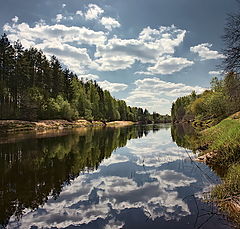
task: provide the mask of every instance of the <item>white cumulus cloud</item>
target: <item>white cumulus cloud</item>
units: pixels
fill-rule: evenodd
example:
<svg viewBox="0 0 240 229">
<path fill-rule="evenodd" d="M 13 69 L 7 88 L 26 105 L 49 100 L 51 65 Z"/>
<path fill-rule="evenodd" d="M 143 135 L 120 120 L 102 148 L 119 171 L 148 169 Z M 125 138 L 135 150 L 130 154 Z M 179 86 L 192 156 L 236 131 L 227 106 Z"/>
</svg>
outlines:
<svg viewBox="0 0 240 229">
<path fill-rule="evenodd" d="M 140 79 L 135 81 L 136 88 L 131 91 L 129 96 L 125 99 L 129 105 L 134 106 L 140 106 L 149 110 L 152 112 L 155 111 L 160 113 L 165 114 L 170 112 L 172 102 L 178 98 L 178 97 L 187 95 L 191 93 L 192 91 L 196 91 L 196 93 L 201 93 L 207 89 L 197 86 L 189 86 L 182 83 L 175 83 L 163 81 L 158 78 L 154 77 L 155 78 L 148 78 Z"/>
<path fill-rule="evenodd" d="M 171 74 L 175 72 L 181 71 L 181 70 L 194 64 L 194 62 L 189 60 L 185 58 L 175 57 L 167 56 L 163 56 L 165 57 L 160 57 L 155 65 L 147 68 L 148 71 L 146 72 L 136 72 L 135 74 L 155 75 L 158 74 Z"/>
<path fill-rule="evenodd" d="M 106 44 L 99 45 L 96 50 L 95 57 L 99 59 L 95 60 L 99 63 L 99 71 L 113 71 L 121 69 L 125 69 L 131 67 L 137 60 L 144 64 L 149 63 L 155 65 L 157 64 L 159 59 L 164 55 L 169 54 L 174 54 L 175 48 L 179 46 L 182 42 L 185 36 L 186 31 L 184 30 L 178 29 L 173 25 L 169 27 L 160 27 L 158 30 L 154 29 L 149 28 L 151 27 L 144 28 L 137 39 L 121 39 L 115 36 L 111 39 L 108 40 Z M 185 66 L 193 63 L 185 59 L 181 59 Z M 177 58 L 171 60 L 176 62 Z M 178 68 L 181 68 L 180 65 L 178 62 Z"/>
<path fill-rule="evenodd" d="M 87 69 L 91 67 L 93 68 L 96 67 L 94 62 L 93 62 L 89 56 L 86 48 L 79 48 L 72 46 L 68 44 L 64 44 L 55 39 L 55 41 L 51 40 L 51 42 L 45 42 L 41 44 L 36 45 L 36 47 L 44 51 L 44 53 L 48 55 L 49 56 L 53 55 L 57 56 L 59 60 L 63 63 L 70 69 L 76 73 L 80 75 L 85 75 Z M 89 76 L 89 79 L 97 79 L 92 74 L 90 78 Z M 88 77 L 83 77 L 86 78 Z"/>
<path fill-rule="evenodd" d="M 117 28 L 121 26 L 119 22 L 115 19 L 111 17 L 102 17 L 100 21 L 101 24 L 107 29 L 111 31 L 113 28 Z"/>
<path fill-rule="evenodd" d="M 50 41 L 55 40 L 61 41 L 63 43 L 70 42 L 74 42 L 78 44 L 99 45 L 104 43 L 106 39 L 106 35 L 102 31 L 97 32 L 93 30 L 89 29 L 85 27 L 71 26 L 67 26 L 62 24 L 48 25 L 40 23 L 35 24 L 35 26 L 31 27 L 26 23 L 23 23 L 15 25 L 9 26 L 9 25 L 4 27 L 4 31 L 10 32 L 9 37 L 11 41 L 11 37 L 15 39 L 17 38 L 20 40 L 25 39 L 36 44 L 46 41 Z"/>
<path fill-rule="evenodd" d="M 97 32 L 93 30 L 83 27 L 71 26 L 67 26 L 60 24 L 51 25 L 47 25 L 44 23 L 38 23 L 31 27 L 26 23 L 22 23 L 20 24 L 15 24 L 11 25 L 7 24 L 4 27 L 4 31 L 8 32 L 8 36 L 11 41 L 15 41 L 18 39 L 21 41 L 25 48 L 30 48 L 28 47 L 34 46 L 43 50 L 45 54 L 49 56 L 53 55 L 57 56 L 62 63 L 67 66 L 76 73 L 81 75 L 86 73 L 87 69 L 94 68 L 94 69 L 98 68 L 98 64 L 89 58 L 88 49 L 78 47 L 85 44 L 93 46 L 97 46 L 104 43 L 106 39 L 106 35 L 102 31 Z M 61 20 L 62 16 L 59 16 L 58 20 Z"/>
<path fill-rule="evenodd" d="M 15 17 L 11 19 L 14 23 L 17 23 L 19 19 L 16 15 Z"/>
<path fill-rule="evenodd" d="M 83 16 L 84 15 L 82 11 L 81 10 L 77 10 L 75 14 L 78 15 Z"/>
<path fill-rule="evenodd" d="M 86 13 L 85 14 L 85 19 L 88 20 L 98 19 L 100 15 L 104 13 L 104 10 L 97 5 L 95 4 L 89 4 L 88 7 L 88 9 Z"/>
<path fill-rule="evenodd" d="M 199 55 L 201 59 L 202 60 L 206 60 L 217 59 L 224 58 L 225 56 L 217 51 L 214 51 L 210 49 L 212 46 L 212 44 L 206 43 L 202 43 L 204 44 L 200 44 L 196 46 L 190 47 L 190 51 Z"/>
<path fill-rule="evenodd" d="M 62 20 L 66 18 L 61 14 L 57 14 L 55 19 L 57 23 L 58 21 L 58 23 Z"/>
<path fill-rule="evenodd" d="M 128 86 L 127 84 L 121 83 L 113 83 L 106 80 L 102 81 L 98 81 L 98 84 L 102 89 L 107 90 L 111 92 L 117 92 L 125 90 Z"/>
<path fill-rule="evenodd" d="M 98 65 L 97 69 L 100 71 L 114 71 L 129 68 L 133 65 L 135 61 L 134 59 L 130 57 L 112 56 L 104 56 L 99 59 L 96 60 L 96 62 Z"/>
</svg>

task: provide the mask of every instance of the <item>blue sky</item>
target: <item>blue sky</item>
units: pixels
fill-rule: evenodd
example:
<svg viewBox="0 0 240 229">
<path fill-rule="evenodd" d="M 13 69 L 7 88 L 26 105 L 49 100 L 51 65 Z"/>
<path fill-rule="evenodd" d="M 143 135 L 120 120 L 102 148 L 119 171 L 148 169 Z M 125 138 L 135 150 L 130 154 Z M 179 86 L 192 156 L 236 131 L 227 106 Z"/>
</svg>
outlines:
<svg viewBox="0 0 240 229">
<path fill-rule="evenodd" d="M 43 50 L 47 56 L 56 55 L 63 65 L 76 73 L 81 77 L 96 80 L 104 89 L 108 89 L 116 98 L 125 100 L 130 106 L 138 106 L 164 114 L 169 113 L 171 104 L 176 98 L 190 93 L 194 90 L 200 93 L 207 88 L 212 77 L 219 75 L 220 68 L 215 67 L 220 64 L 224 57 L 220 52 L 224 47 L 221 37 L 224 33 L 224 27 L 228 13 L 234 13 L 239 9 L 236 0 L 120 0 L 104 0 L 100 1 L 78 0 L 58 0 L 54 1 L 46 0 L 10 0 L 1 2 L 0 15 L 0 23 L 1 33 L 6 32 L 11 42 L 19 39 L 26 48 L 33 46 Z"/>
</svg>

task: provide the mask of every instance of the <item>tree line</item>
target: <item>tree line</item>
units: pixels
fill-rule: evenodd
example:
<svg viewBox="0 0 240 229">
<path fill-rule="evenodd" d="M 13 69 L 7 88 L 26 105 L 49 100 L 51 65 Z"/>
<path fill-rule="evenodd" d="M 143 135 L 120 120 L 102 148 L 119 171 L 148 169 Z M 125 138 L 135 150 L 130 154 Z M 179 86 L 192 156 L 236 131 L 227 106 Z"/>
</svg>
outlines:
<svg viewBox="0 0 240 229">
<path fill-rule="evenodd" d="M 197 120 L 217 119 L 219 121 L 225 118 L 230 115 L 240 111 L 240 75 L 236 73 L 231 72 L 226 74 L 223 79 L 219 79 L 216 77 L 213 78 L 211 82 L 211 89 L 205 91 L 201 94 L 197 95 L 194 91 L 189 95 L 182 97 L 178 98 L 172 105 L 171 114 L 173 122 L 179 122 L 198 119 Z"/>
<path fill-rule="evenodd" d="M 30 120 L 53 119 L 60 119 L 75 120 L 81 118 L 89 120 L 100 120 L 105 121 L 122 120 L 147 122 L 170 122 L 170 116 L 161 115 L 157 113 L 150 114 L 148 110 L 136 107 L 127 106 L 125 101 L 116 99 L 112 97 L 109 91 L 101 89 L 96 81 L 79 79 L 77 75 L 72 72 L 68 69 L 64 69 L 58 59 L 53 55 L 49 61 L 42 51 L 32 47 L 26 50 L 18 40 L 11 45 L 6 34 L 3 34 L 0 40 L 0 119 L 15 119 Z"/>
</svg>

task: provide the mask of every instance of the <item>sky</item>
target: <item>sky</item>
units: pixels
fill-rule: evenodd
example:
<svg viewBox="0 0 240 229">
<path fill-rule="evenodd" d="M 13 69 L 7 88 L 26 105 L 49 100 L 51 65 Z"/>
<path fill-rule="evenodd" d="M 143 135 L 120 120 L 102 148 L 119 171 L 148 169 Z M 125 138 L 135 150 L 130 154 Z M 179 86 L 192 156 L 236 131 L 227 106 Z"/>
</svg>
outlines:
<svg viewBox="0 0 240 229">
<path fill-rule="evenodd" d="M 113 96 L 118 99 L 124 99 L 128 105 L 146 108 L 151 112 L 155 111 L 165 115 L 170 113 L 171 105 L 178 97 L 190 94 L 194 89 L 198 94 L 210 87 L 211 78 L 215 76 L 221 77 L 221 63 L 224 58 L 222 51 L 224 44 L 221 37 L 224 33 L 227 15 L 238 12 L 239 4 L 234 0 L 92 0 L 40 0 L 0 0 L 1 4 L 0 11 L 0 28 L 1 34 L 6 33 L 11 43 L 19 39 L 25 48 L 34 47 L 42 50 L 49 57 L 54 55 L 61 61 L 63 68 L 68 68 L 82 78 L 96 80 L 101 87 L 110 91 Z"/>
</svg>

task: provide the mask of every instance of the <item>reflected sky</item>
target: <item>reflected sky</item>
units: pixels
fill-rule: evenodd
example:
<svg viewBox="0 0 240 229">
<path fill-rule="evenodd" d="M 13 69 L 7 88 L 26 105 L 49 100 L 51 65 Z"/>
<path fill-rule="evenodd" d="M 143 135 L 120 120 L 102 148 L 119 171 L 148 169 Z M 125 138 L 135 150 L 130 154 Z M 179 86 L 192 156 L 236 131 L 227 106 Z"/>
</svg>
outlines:
<svg viewBox="0 0 240 229">
<path fill-rule="evenodd" d="M 10 220 L 7 228 L 92 228 L 96 229 L 135 228 L 199 228 L 230 228 L 221 216 L 208 213 L 215 210 L 209 204 L 199 201 L 203 191 L 207 191 L 214 184 L 219 182 L 218 178 L 206 165 L 197 163 L 201 170 L 190 160 L 188 154 L 184 148 L 179 147 L 172 141 L 170 129 L 165 127 L 155 131 L 151 131 L 141 138 L 133 139 L 129 140 L 126 146 L 115 150 L 108 159 L 104 159 L 96 170 L 89 172 L 82 173 L 69 184 L 64 186 L 58 198 L 48 197 L 48 201 L 36 210 L 25 209 L 20 222 L 13 215 Z"/>
</svg>

